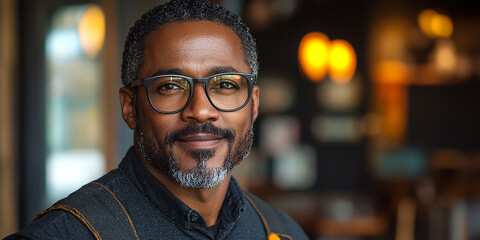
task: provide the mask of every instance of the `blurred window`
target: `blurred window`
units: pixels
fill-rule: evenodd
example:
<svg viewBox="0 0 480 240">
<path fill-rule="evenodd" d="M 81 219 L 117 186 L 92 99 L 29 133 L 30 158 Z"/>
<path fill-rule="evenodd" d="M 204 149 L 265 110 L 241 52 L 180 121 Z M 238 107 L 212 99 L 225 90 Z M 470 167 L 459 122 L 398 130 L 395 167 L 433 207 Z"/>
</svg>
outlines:
<svg viewBox="0 0 480 240">
<path fill-rule="evenodd" d="M 103 12 L 97 5 L 74 5 L 58 9 L 53 15 L 49 30 L 47 31 L 45 44 L 47 85 L 46 114 L 47 159 L 46 164 L 46 194 L 48 203 L 52 203 L 72 192 L 84 184 L 102 175 L 105 170 L 105 158 L 101 149 L 102 137 L 102 106 L 101 102 L 102 56 L 101 52 L 105 31 L 105 22 Z"/>
</svg>

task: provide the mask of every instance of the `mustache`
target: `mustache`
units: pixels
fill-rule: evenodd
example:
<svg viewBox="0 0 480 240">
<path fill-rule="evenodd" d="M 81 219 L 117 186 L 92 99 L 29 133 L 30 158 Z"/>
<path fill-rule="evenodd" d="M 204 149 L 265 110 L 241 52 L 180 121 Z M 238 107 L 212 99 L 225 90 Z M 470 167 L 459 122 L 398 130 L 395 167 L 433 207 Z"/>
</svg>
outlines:
<svg viewBox="0 0 480 240">
<path fill-rule="evenodd" d="M 196 123 L 189 125 L 182 129 L 172 131 L 165 136 L 165 142 L 168 146 L 173 147 L 174 142 L 185 136 L 197 134 L 202 133 L 216 135 L 226 139 L 229 142 L 233 142 L 235 138 L 235 134 L 233 130 L 227 128 L 223 129 L 215 126 L 210 122 L 207 122 L 203 124 Z"/>
</svg>

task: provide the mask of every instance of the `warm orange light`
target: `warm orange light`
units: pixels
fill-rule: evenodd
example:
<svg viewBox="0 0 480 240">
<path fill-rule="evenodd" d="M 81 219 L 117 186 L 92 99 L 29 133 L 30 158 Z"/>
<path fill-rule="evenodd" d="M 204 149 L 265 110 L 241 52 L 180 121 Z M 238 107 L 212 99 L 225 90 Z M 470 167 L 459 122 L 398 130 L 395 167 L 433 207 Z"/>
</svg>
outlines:
<svg viewBox="0 0 480 240">
<path fill-rule="evenodd" d="M 430 9 L 426 9 L 419 13 L 418 18 L 418 23 L 421 30 L 426 36 L 430 37 L 434 37 L 434 35 L 432 32 L 431 28 L 431 24 L 432 20 L 437 14 L 434 10 Z"/>
<path fill-rule="evenodd" d="M 78 30 L 82 46 L 87 55 L 91 57 L 95 57 L 98 53 L 102 47 L 105 36 L 105 19 L 104 14 L 101 8 L 97 6 L 89 6 L 85 11 L 79 23 Z"/>
<path fill-rule="evenodd" d="M 453 24 L 449 17 L 445 15 L 441 14 L 437 14 L 431 21 L 431 29 L 435 36 L 442 37 L 449 37 L 452 35 L 453 31 Z"/>
<path fill-rule="evenodd" d="M 455 73 L 457 69 L 457 63 L 458 59 L 456 50 L 455 45 L 452 40 L 448 39 L 443 39 L 436 42 L 436 45 L 431 54 L 430 58 L 435 67 L 435 69 L 441 78 L 447 78 L 452 77 Z"/>
<path fill-rule="evenodd" d="M 281 240 L 281 238 L 276 234 L 275 233 L 271 233 L 268 238 L 268 240 Z"/>
<path fill-rule="evenodd" d="M 330 77 L 334 82 L 339 83 L 345 83 L 351 80 L 355 72 L 356 68 L 356 56 L 354 48 L 347 41 L 343 40 L 333 40 L 330 45 L 329 64 L 329 73 Z"/>
<path fill-rule="evenodd" d="M 311 80 L 315 82 L 322 80 L 325 76 L 327 72 L 328 63 L 329 47 L 329 39 L 325 34 L 317 32 L 312 32 L 305 35 L 302 39 L 299 46 L 298 55 L 299 62 L 301 69 L 306 76 Z"/>
<path fill-rule="evenodd" d="M 430 9 L 426 9 L 421 12 L 418 16 L 418 23 L 421 30 L 426 36 L 433 38 L 437 38 L 442 37 L 446 38 L 451 36 L 453 32 L 453 24 L 450 18 L 446 15 L 437 13 L 436 11 Z"/>
<path fill-rule="evenodd" d="M 374 64 L 373 67 L 372 76 L 375 81 L 381 83 L 388 83 L 407 84 L 410 80 L 410 70 L 407 64 L 403 62 L 399 61 L 381 61 Z"/>
</svg>

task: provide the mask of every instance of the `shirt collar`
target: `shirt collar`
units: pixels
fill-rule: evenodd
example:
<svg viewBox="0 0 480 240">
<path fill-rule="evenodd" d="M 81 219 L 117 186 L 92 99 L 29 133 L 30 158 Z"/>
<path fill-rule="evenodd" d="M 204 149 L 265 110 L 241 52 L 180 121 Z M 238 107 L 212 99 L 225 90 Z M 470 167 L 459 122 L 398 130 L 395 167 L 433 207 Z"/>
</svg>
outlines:
<svg viewBox="0 0 480 240">
<path fill-rule="evenodd" d="M 136 155 L 133 147 L 131 147 L 120 164 L 119 168 L 134 186 L 144 197 L 150 203 L 163 215 L 184 229 L 190 230 L 192 227 L 200 225 L 206 227 L 205 221 L 197 211 L 192 209 L 177 198 L 159 181 L 145 168 Z M 232 227 L 246 207 L 247 202 L 242 190 L 238 185 L 235 179 L 232 177 L 221 209 L 217 223 L 220 224 L 220 228 L 228 228 Z"/>
</svg>

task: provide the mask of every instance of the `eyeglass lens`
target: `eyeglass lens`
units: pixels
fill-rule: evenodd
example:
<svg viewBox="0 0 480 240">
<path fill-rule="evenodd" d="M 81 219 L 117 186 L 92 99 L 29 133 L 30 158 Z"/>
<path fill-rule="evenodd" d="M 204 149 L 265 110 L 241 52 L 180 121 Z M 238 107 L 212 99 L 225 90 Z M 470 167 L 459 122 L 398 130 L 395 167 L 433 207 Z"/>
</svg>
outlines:
<svg viewBox="0 0 480 240">
<path fill-rule="evenodd" d="M 187 103 L 190 96 L 192 85 L 187 79 L 180 77 L 173 77 L 160 77 L 151 82 L 148 90 L 151 103 L 157 110 L 167 112 L 174 112 L 184 107 Z M 233 74 L 229 74 L 227 75 L 219 75 L 212 78 L 209 82 L 207 88 L 209 98 L 213 105 L 218 108 L 224 110 L 232 110 L 241 107 L 248 99 L 249 90 L 248 87 L 248 81 L 244 76 Z"/>
</svg>

